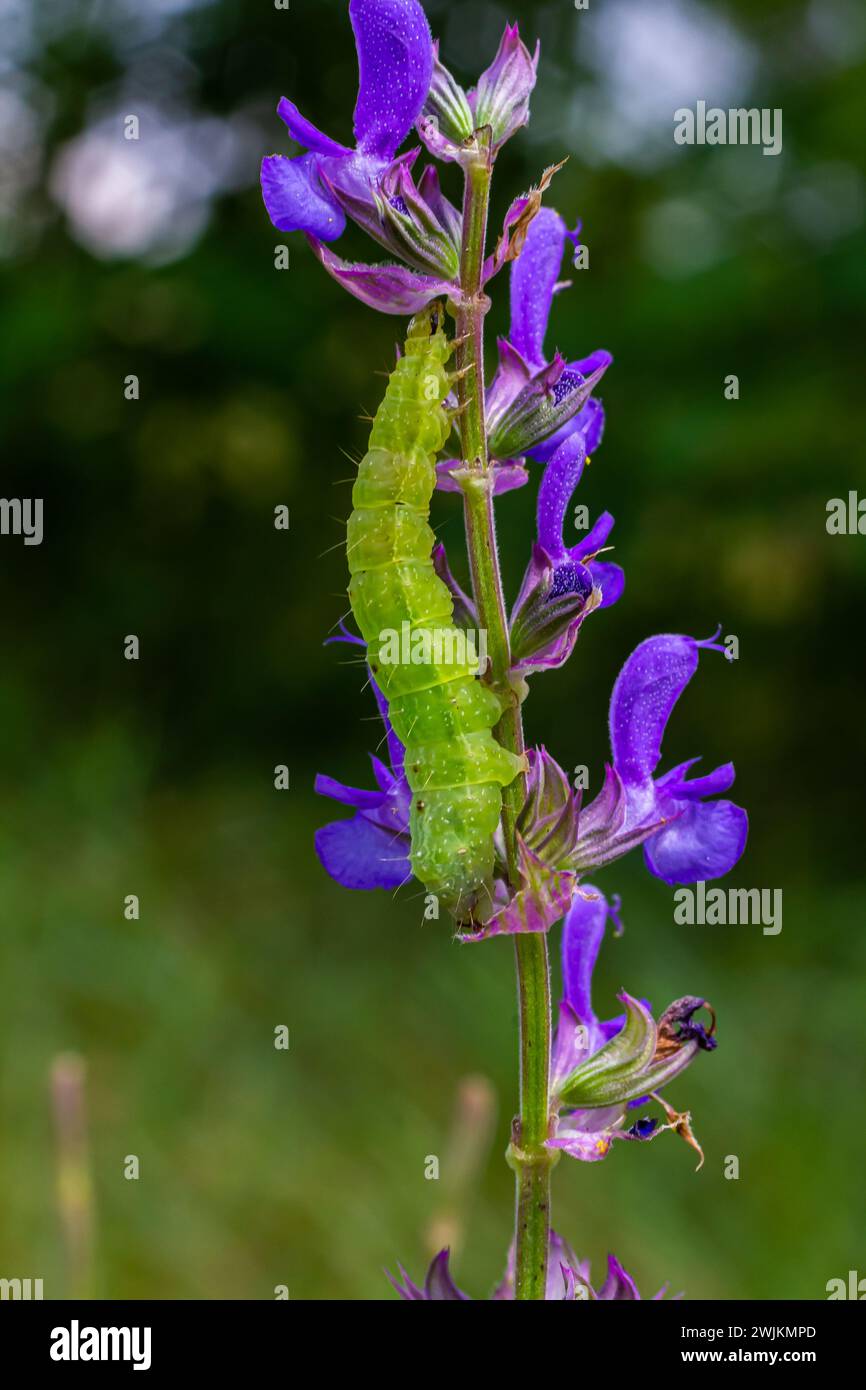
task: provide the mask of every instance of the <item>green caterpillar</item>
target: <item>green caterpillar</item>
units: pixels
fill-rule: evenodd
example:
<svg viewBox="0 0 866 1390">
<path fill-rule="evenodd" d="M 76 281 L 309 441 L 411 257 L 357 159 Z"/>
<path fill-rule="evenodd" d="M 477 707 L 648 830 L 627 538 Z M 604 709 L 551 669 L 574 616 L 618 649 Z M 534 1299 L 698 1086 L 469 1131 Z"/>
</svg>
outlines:
<svg viewBox="0 0 866 1390">
<path fill-rule="evenodd" d="M 353 512 L 348 523 L 349 595 L 354 616 L 367 645 L 369 665 L 388 703 L 391 722 L 405 749 L 405 772 L 411 791 L 411 860 L 414 875 L 462 921 L 492 893 L 495 831 L 501 814 L 502 789 L 524 766 L 521 759 L 499 746 L 490 732 L 501 716 L 500 700 L 476 677 L 477 663 L 454 625 L 452 595 L 435 572 L 431 556 L 435 538 L 427 520 L 436 480 L 435 456 L 447 440 L 452 425 L 443 404 L 455 378 L 444 369 L 453 349 L 442 328 L 443 309 L 435 303 L 411 319 L 404 354 L 390 377 L 353 490 Z M 393 633 L 411 634 L 412 657 L 394 661 Z"/>
</svg>

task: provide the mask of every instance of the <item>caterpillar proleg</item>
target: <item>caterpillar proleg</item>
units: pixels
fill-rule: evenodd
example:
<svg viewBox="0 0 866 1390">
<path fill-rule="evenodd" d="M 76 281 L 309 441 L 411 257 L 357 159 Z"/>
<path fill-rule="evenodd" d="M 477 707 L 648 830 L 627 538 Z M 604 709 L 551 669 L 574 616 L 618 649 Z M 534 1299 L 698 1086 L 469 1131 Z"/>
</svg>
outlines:
<svg viewBox="0 0 866 1390">
<path fill-rule="evenodd" d="M 477 678 L 477 658 L 454 625 L 452 596 L 432 566 L 434 536 L 427 519 L 436 480 L 435 460 L 452 427 L 444 404 L 454 378 L 445 370 L 452 348 L 443 329 L 443 307 L 435 303 L 411 319 L 403 355 L 390 377 L 353 490 L 353 511 L 348 524 L 349 595 L 355 619 L 367 644 L 369 665 L 388 703 L 391 722 L 405 749 L 405 772 L 411 791 L 411 861 L 414 875 L 460 919 L 467 917 L 491 894 L 494 863 L 494 835 L 501 813 L 502 789 L 522 770 L 522 760 L 496 743 L 491 731 L 501 716 L 500 700 Z M 394 632 L 410 634 L 395 661 Z"/>
</svg>

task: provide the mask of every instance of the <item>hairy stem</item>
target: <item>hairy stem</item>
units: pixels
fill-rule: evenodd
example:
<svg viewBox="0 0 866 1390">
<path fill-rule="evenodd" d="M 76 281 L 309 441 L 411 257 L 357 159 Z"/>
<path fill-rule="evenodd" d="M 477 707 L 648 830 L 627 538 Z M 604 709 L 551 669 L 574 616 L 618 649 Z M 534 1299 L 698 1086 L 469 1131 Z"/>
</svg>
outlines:
<svg viewBox="0 0 866 1390">
<path fill-rule="evenodd" d="M 520 1299 L 545 1299 L 550 1217 L 550 1173 L 560 1155 L 545 1148 L 549 1127 L 548 1087 L 550 1062 L 550 995 L 547 938 L 543 933 L 528 933 L 515 936 L 520 1028 L 520 1112 L 509 1151 L 509 1161 L 516 1171 L 516 1279 L 515 1298 Z"/>
<path fill-rule="evenodd" d="M 487 678 L 503 701 L 504 712 L 494 734 L 505 747 L 518 754 L 525 750 L 519 699 L 508 678 L 511 664 L 508 626 L 499 563 L 493 503 L 493 474 L 488 454 L 485 422 L 484 321 L 489 304 L 482 283 L 492 168 L 489 152 L 479 137 L 478 157 L 466 165 L 461 256 L 461 296 L 454 308 L 457 323 L 461 449 L 463 466 L 461 473 L 469 561 L 480 626 L 486 631 L 490 667 Z M 548 1135 L 548 1102 L 550 1051 L 550 993 L 546 935 L 529 934 L 515 937 L 520 1029 L 520 1107 L 508 1156 L 516 1175 L 516 1299 L 545 1299 L 550 1214 L 550 1174 L 554 1158 L 543 1144 Z M 512 887 L 520 887 L 516 847 L 516 823 L 525 795 L 525 779 L 518 775 L 503 793 L 503 830 Z"/>
</svg>

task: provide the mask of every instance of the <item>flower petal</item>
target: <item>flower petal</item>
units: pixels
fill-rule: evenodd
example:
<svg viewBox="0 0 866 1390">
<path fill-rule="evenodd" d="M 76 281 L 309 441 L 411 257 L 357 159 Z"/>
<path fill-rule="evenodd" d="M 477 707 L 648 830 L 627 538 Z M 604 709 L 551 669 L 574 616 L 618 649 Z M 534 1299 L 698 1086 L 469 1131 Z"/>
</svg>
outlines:
<svg viewBox="0 0 866 1390">
<path fill-rule="evenodd" d="M 497 341 L 498 363 L 493 379 L 486 393 L 485 407 L 488 433 L 492 433 L 505 411 L 511 403 L 532 378 L 532 371 L 522 356 L 508 340 L 500 337 Z"/>
<path fill-rule="evenodd" d="M 591 985 L 592 975 L 604 935 L 610 911 L 607 900 L 601 892 L 589 883 L 582 883 L 576 894 L 564 923 L 561 948 L 564 996 L 581 1022 L 589 1028 L 598 1022 L 591 1003 Z"/>
<path fill-rule="evenodd" d="M 573 1130 L 568 1128 L 568 1115 L 559 1120 L 556 1137 L 546 1141 L 546 1148 L 561 1150 L 570 1157 L 582 1162 L 597 1162 L 607 1157 L 616 1134 L 608 1134 L 600 1130 L 596 1131 Z"/>
<path fill-rule="evenodd" d="M 443 1249 L 433 1260 L 429 1268 L 425 1283 L 425 1297 L 427 1301 L 472 1301 L 456 1285 L 450 1273 L 449 1266 L 449 1249 Z"/>
<path fill-rule="evenodd" d="M 302 115 L 294 103 L 283 97 L 278 104 L 277 112 L 286 125 L 292 138 L 302 145 L 308 150 L 318 154 L 334 156 L 350 156 L 353 151 L 328 137 Z"/>
<path fill-rule="evenodd" d="M 400 1279 L 396 1278 L 386 1268 L 385 1273 L 387 1278 L 403 1301 L 426 1301 L 426 1296 L 423 1290 L 416 1286 L 402 1265 L 398 1264 Z"/>
<path fill-rule="evenodd" d="M 331 276 L 344 288 L 368 306 L 385 313 L 405 316 L 418 312 L 438 295 L 450 293 L 450 282 L 416 273 L 404 266 L 393 264 L 367 264 L 349 263 L 332 252 L 314 236 L 309 236 L 308 241 L 314 253 Z"/>
<path fill-rule="evenodd" d="M 542 207 L 530 225 L 522 251 L 512 266 L 510 281 L 511 311 L 510 342 L 534 369 L 540 368 L 545 363 L 544 344 L 555 287 L 559 281 L 564 246 L 568 233 L 564 219 L 553 208 Z"/>
<path fill-rule="evenodd" d="M 567 553 L 563 540 L 563 530 L 566 511 L 583 472 L 586 455 L 584 438 L 580 432 L 574 431 L 557 450 L 546 467 L 539 490 L 537 507 L 538 539 L 541 545 L 555 561 L 564 558 Z"/>
<path fill-rule="evenodd" d="M 318 174 L 316 155 L 306 154 L 294 159 L 276 155 L 263 158 L 261 169 L 261 186 L 263 199 L 272 223 L 281 231 L 304 231 L 326 242 L 336 240 L 343 232 L 346 221 L 345 214 L 321 183 Z"/>
<path fill-rule="evenodd" d="M 390 172 L 403 165 L 412 166 L 419 152 L 417 147 L 404 153 L 390 164 L 369 155 L 353 152 L 347 157 L 319 157 L 318 168 L 321 181 L 328 193 L 356 225 L 393 254 L 397 254 L 396 247 L 389 238 L 389 233 L 382 214 L 381 180 Z"/>
<path fill-rule="evenodd" d="M 315 833 L 316 852 L 327 873 L 344 887 L 357 890 L 396 889 L 411 877 L 407 838 L 375 825 L 360 813 L 351 819 L 327 824 Z"/>
<path fill-rule="evenodd" d="M 524 486 L 529 480 L 528 472 L 519 460 L 492 460 L 493 482 L 493 495 L 497 496 Z M 460 483 L 454 475 L 465 467 L 463 460 L 451 459 L 437 463 L 437 491 L 456 493 L 463 493 Z"/>
<path fill-rule="evenodd" d="M 745 847 L 748 831 L 748 817 L 746 811 L 728 800 L 705 802 L 680 802 L 683 809 L 674 822 L 648 839 L 644 847 L 645 862 L 650 872 L 670 885 L 687 884 L 719 877 L 727 873 L 739 860 Z"/>
<path fill-rule="evenodd" d="M 325 774 L 317 774 L 314 786 L 316 794 L 325 796 L 360 810 L 378 809 L 385 800 L 386 794 L 384 790 L 370 791 L 348 786 Z"/>
<path fill-rule="evenodd" d="M 438 171 L 434 165 L 426 165 L 418 182 L 419 193 L 443 228 L 449 232 L 456 245 L 460 246 L 462 235 L 462 212 L 444 196 L 439 179 Z"/>
<path fill-rule="evenodd" d="M 390 721 L 388 710 L 388 704 L 378 685 L 371 675 L 370 680 L 379 713 L 383 721 L 385 727 L 387 746 L 392 770 L 397 780 L 403 780 L 404 748 L 394 731 Z"/>
<path fill-rule="evenodd" d="M 454 576 L 450 569 L 444 544 L 440 542 L 435 545 L 431 556 L 435 572 L 449 590 L 453 604 L 453 622 L 456 627 L 466 629 L 478 628 L 478 613 L 473 600 L 467 595 Z"/>
<path fill-rule="evenodd" d="M 660 759 L 663 734 L 673 708 L 697 669 L 698 661 L 698 646 L 694 639 L 686 636 L 667 634 L 647 639 L 639 645 L 626 661 L 615 683 L 610 706 L 610 733 L 614 764 L 625 785 L 638 786 L 650 779 Z"/>
<path fill-rule="evenodd" d="M 596 521 L 580 542 L 570 549 L 570 553 L 575 559 L 586 560 L 592 557 L 605 546 L 615 523 L 614 516 L 606 511 L 601 513 Z"/>
<path fill-rule="evenodd" d="M 588 566 L 594 585 L 601 591 L 602 597 L 598 607 L 602 609 L 611 606 L 617 602 L 624 592 L 625 584 L 625 574 L 622 568 L 615 563 L 595 561 Z"/>
<path fill-rule="evenodd" d="M 678 766 L 656 781 L 656 789 L 660 796 L 667 794 L 676 799 L 699 800 L 705 797 L 717 795 L 730 789 L 735 780 L 735 771 L 733 763 L 723 764 L 712 772 L 701 777 L 686 780 L 685 773 L 701 759 L 696 758 Z"/>
<path fill-rule="evenodd" d="M 482 926 L 459 932 L 459 940 L 466 942 L 479 942 L 498 935 L 518 934 L 528 932 L 545 932 L 565 915 L 570 905 L 576 884 L 576 875 L 567 870 L 552 870 L 526 844 L 519 832 L 517 838 L 518 864 L 523 886 L 503 902 L 494 899 L 493 910 Z"/>
<path fill-rule="evenodd" d="M 418 0 L 351 0 L 349 8 L 358 54 L 360 81 L 354 116 L 354 130 L 359 149 L 389 161 L 414 124 L 422 109 L 431 83 L 434 55 L 429 24 Z"/>
<path fill-rule="evenodd" d="M 608 1260 L 608 1272 L 605 1282 L 598 1294 L 599 1300 L 610 1301 L 639 1301 L 641 1296 L 633 1279 L 613 1255 L 609 1253 Z"/>
</svg>

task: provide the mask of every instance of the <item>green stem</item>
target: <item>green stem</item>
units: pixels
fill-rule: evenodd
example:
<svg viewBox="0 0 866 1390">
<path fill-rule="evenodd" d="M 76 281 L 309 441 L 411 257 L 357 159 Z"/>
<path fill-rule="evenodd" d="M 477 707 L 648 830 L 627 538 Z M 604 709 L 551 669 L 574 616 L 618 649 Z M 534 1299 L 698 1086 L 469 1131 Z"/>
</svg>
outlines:
<svg viewBox="0 0 866 1390">
<path fill-rule="evenodd" d="M 545 1299 L 550 1219 L 550 1175 L 559 1155 L 544 1146 L 549 1134 L 548 1094 L 551 1044 L 549 967 L 546 934 L 526 933 L 515 936 L 520 1028 L 520 1110 L 508 1156 L 516 1175 L 516 1300 Z"/>
<path fill-rule="evenodd" d="M 485 423 L 484 320 L 489 304 L 482 283 L 492 167 L 489 151 L 479 136 L 478 155 L 466 165 L 460 274 L 461 295 L 453 307 L 457 323 L 462 477 L 468 553 L 480 628 L 486 630 L 490 666 L 487 679 L 503 701 L 503 714 L 494 734 L 505 747 L 518 754 L 525 751 L 519 698 L 509 680 L 511 664 L 509 634 L 499 563 L 493 503 L 493 475 L 488 455 Z M 507 1158 L 516 1173 L 516 1299 L 545 1299 L 550 1213 L 550 1173 L 556 1156 L 547 1150 L 550 1049 L 550 999 L 547 942 L 544 934 L 528 934 L 515 937 L 520 1029 L 520 1108 Z M 525 779 L 521 774 L 503 792 L 503 829 L 511 886 L 520 888 L 516 846 L 516 822 L 525 797 Z"/>
</svg>

